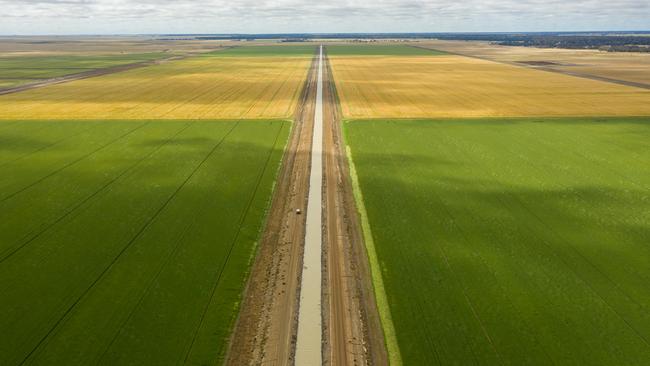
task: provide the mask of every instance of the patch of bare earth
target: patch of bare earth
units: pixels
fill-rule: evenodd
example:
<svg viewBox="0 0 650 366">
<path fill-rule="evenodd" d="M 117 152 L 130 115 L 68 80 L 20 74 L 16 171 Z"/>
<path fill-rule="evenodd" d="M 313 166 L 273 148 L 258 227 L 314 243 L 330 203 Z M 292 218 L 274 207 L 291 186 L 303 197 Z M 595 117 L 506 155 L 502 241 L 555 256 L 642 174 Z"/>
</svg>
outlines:
<svg viewBox="0 0 650 366">
<path fill-rule="evenodd" d="M 363 237 L 356 209 L 343 138 L 336 90 L 329 63 L 326 57 L 323 78 L 323 108 L 325 172 L 324 183 L 324 265 L 323 282 L 324 346 L 324 365 L 388 365 L 383 334 L 375 300 L 368 261 L 363 241 Z"/>
<path fill-rule="evenodd" d="M 313 62 L 304 88 L 289 144 L 286 150 L 258 254 L 254 263 L 232 338 L 227 358 L 227 365 L 293 365 L 294 360 L 302 263 L 305 234 L 305 214 L 295 214 L 296 207 L 305 212 L 309 183 L 311 141 L 317 80 L 317 56 Z M 323 72 L 324 180 L 323 215 L 323 363 L 327 365 L 388 365 L 382 329 L 376 306 L 368 263 L 355 205 L 342 135 L 338 101 L 327 58 Z"/>
<path fill-rule="evenodd" d="M 279 173 L 266 225 L 260 243 L 259 250 L 250 275 L 238 319 L 236 323 L 227 357 L 227 365 L 287 365 L 293 363 L 297 325 L 297 312 L 305 234 L 305 214 L 296 214 L 295 209 L 305 211 L 309 186 L 309 177 L 311 142 L 317 77 L 317 56 L 312 62 L 300 99 L 291 135 Z"/>
</svg>

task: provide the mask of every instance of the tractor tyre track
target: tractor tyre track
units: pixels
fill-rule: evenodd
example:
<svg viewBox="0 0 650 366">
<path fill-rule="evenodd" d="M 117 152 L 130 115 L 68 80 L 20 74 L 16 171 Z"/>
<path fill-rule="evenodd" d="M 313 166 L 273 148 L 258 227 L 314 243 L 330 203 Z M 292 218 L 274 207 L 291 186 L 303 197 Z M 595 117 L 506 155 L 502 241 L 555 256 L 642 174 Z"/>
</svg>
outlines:
<svg viewBox="0 0 650 366">
<path fill-rule="evenodd" d="M 323 275 L 324 353 L 324 364 L 335 365 L 388 365 L 388 360 L 383 333 L 375 299 L 371 273 L 353 193 L 351 177 L 342 132 L 340 111 L 336 89 L 329 61 L 325 52 L 323 74 L 323 104 L 325 184 L 324 207 L 324 271 Z"/>
<path fill-rule="evenodd" d="M 305 235 L 305 215 L 295 213 L 295 209 L 305 211 L 309 186 L 309 174 L 315 97 L 317 84 L 318 58 L 316 53 L 301 93 L 290 138 L 282 161 L 266 223 L 262 233 L 258 252 L 245 290 L 239 315 L 235 325 L 226 359 L 227 365 L 257 365 L 261 364 L 280 365 L 293 364 L 297 328 L 298 306 Z"/>
</svg>

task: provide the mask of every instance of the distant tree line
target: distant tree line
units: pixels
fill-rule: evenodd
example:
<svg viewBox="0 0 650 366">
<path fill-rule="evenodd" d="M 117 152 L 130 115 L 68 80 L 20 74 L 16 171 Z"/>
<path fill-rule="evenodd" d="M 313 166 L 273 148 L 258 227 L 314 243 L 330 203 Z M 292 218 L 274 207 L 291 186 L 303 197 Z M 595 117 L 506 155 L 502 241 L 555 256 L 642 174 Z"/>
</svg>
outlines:
<svg viewBox="0 0 650 366">
<path fill-rule="evenodd" d="M 517 39 L 511 39 L 498 42 L 499 44 L 532 47 L 560 48 L 575 49 L 599 49 L 609 51 L 648 52 L 650 52 L 650 37 L 628 36 L 528 36 Z"/>
<path fill-rule="evenodd" d="M 335 33 L 307 34 L 303 33 L 285 34 L 185 34 L 163 35 L 169 37 L 163 39 L 187 38 L 199 40 L 241 40 L 248 41 L 253 40 L 274 39 L 283 42 L 296 42 L 305 41 L 316 38 L 341 39 L 350 41 L 365 42 L 373 40 L 415 40 L 430 39 L 487 41 L 502 45 L 551 48 L 584 49 L 597 49 L 605 51 L 632 52 L 650 52 L 650 32 L 581 32 L 575 33 L 561 32 L 557 33 L 547 32 L 538 32 L 536 33 Z"/>
<path fill-rule="evenodd" d="M 439 39 L 450 40 L 471 40 L 490 41 L 500 45 L 533 47 L 548 48 L 583 49 L 597 49 L 605 51 L 630 52 L 650 52 L 650 36 L 644 35 L 583 35 L 561 34 L 451 34 L 435 37 Z"/>
</svg>

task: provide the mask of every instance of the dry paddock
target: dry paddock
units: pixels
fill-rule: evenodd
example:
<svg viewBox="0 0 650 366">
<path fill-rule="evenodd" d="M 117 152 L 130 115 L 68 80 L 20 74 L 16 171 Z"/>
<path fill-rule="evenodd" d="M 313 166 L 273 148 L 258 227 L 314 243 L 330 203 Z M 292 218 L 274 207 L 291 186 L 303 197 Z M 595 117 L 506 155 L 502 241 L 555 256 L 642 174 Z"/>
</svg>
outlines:
<svg viewBox="0 0 650 366">
<path fill-rule="evenodd" d="M 0 97 L 0 119 L 212 119 L 235 118 L 288 118 L 292 116 L 302 84 L 306 76 L 311 57 L 227 57 L 206 56 L 168 62 L 157 65 L 104 76 L 55 85 Z"/>
<path fill-rule="evenodd" d="M 436 56 L 340 56 L 331 58 L 333 70 L 341 102 L 342 110 L 345 118 L 424 118 L 548 116 L 627 116 L 650 115 L 650 90 L 614 84 L 455 55 Z"/>
<path fill-rule="evenodd" d="M 489 42 L 475 41 L 450 41 L 434 40 L 420 43 L 420 47 L 432 48 L 458 54 L 484 58 L 501 62 L 527 63 L 532 62 L 545 62 L 554 70 L 562 72 L 571 72 L 615 79 L 624 81 L 650 84 L 650 53 L 620 52 L 605 52 L 600 50 L 543 48 L 495 45 Z"/>
</svg>

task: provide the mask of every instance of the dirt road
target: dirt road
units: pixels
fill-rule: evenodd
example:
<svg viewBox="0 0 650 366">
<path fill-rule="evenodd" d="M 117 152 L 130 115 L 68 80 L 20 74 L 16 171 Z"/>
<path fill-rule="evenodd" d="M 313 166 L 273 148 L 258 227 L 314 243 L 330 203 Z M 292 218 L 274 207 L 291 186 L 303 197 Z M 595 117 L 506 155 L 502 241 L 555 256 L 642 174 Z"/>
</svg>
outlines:
<svg viewBox="0 0 650 366">
<path fill-rule="evenodd" d="M 318 78 L 318 54 L 314 58 L 303 90 L 292 133 L 278 178 L 268 219 L 248 284 L 227 357 L 227 365 L 304 365 L 295 360 L 298 326 L 300 289 L 306 230 L 306 209 L 310 184 L 311 153 Z M 322 144 L 323 158 L 322 185 L 322 291 L 322 363 L 328 365 L 388 365 L 383 335 L 376 307 L 369 267 L 355 205 L 342 135 L 337 95 L 326 54 L 323 59 L 322 78 Z M 300 208 L 304 214 L 296 215 L 295 208 Z M 318 327 L 306 331 L 320 332 Z"/>
<path fill-rule="evenodd" d="M 650 84 L 626 80 L 617 79 L 609 77 L 587 73 L 567 70 L 555 68 L 553 65 L 540 63 L 529 63 L 503 60 L 493 57 L 475 55 L 465 52 L 452 51 L 442 48 L 435 48 L 435 46 L 412 46 L 416 48 L 441 50 L 450 54 L 460 56 L 467 57 L 494 62 L 505 64 L 517 67 L 523 67 L 543 71 L 562 74 L 570 76 L 605 82 L 627 86 L 635 87 L 645 89 L 650 89 Z"/>
<path fill-rule="evenodd" d="M 46 79 L 36 82 L 9 88 L 0 89 L 0 95 L 15 93 L 38 88 L 50 85 L 58 84 L 72 81 L 105 75 L 121 72 L 134 69 L 153 65 L 185 58 L 185 56 L 174 56 L 157 60 L 146 61 L 97 69 L 62 76 L 54 78 Z"/>
<path fill-rule="evenodd" d="M 325 252 L 324 295 L 323 307 L 324 315 L 324 363 L 330 365 L 388 365 L 383 335 L 375 301 L 369 266 L 356 210 L 343 137 L 336 90 L 329 63 L 326 56 L 323 79 L 324 83 L 323 103 L 324 109 L 323 117 L 325 162 L 324 231 Z"/>
<path fill-rule="evenodd" d="M 305 211 L 309 186 L 310 156 L 317 77 L 317 57 L 314 58 L 303 89 L 293 128 L 276 184 L 274 195 L 256 259 L 252 269 L 239 316 L 233 334 L 227 360 L 228 365 L 293 365 L 297 327 L 297 313 L 305 235 L 305 214 L 295 214 L 296 207 Z"/>
</svg>

